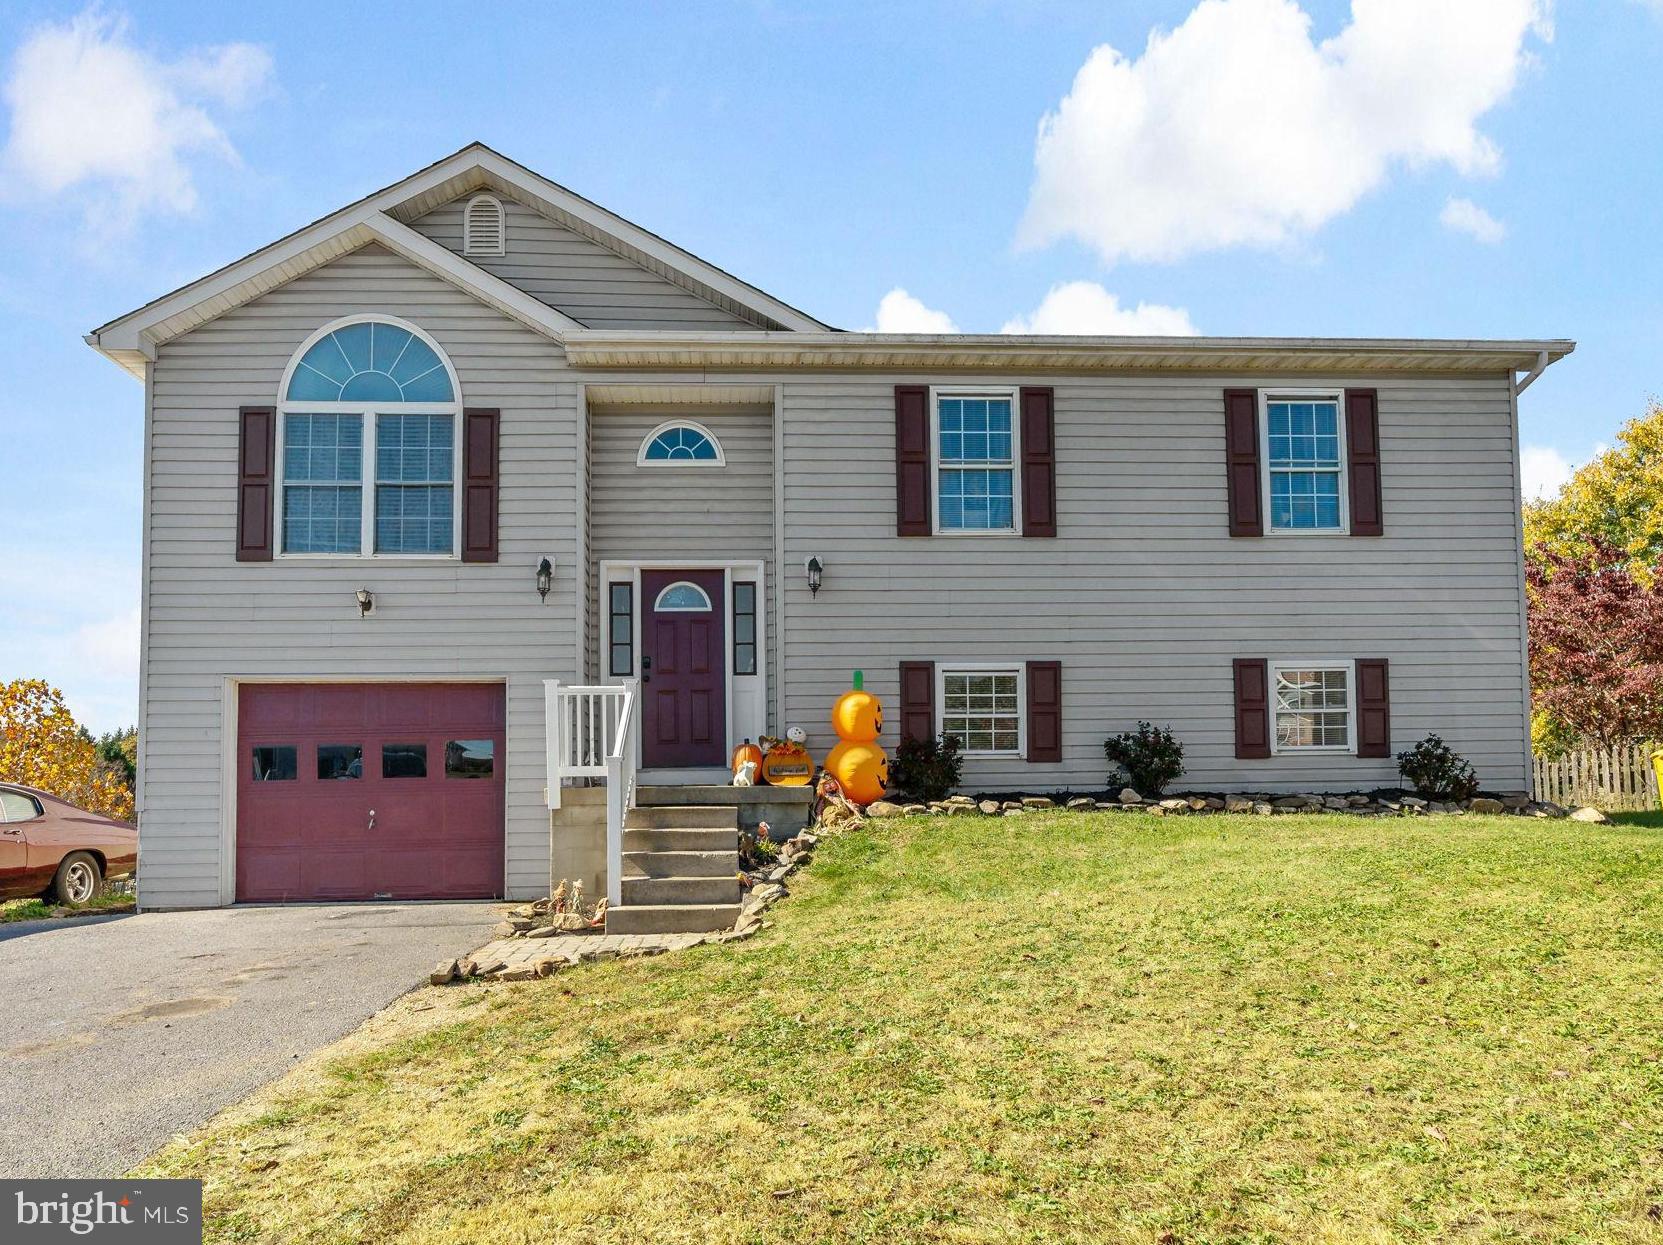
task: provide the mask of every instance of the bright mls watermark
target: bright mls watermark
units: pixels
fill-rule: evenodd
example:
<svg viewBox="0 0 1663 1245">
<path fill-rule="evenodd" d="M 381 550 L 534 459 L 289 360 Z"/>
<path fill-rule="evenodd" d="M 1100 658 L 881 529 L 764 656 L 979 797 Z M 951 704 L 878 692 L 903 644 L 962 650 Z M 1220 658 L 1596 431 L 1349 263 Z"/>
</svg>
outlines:
<svg viewBox="0 0 1663 1245">
<path fill-rule="evenodd" d="M 36 1180 L 0 1180 L 0 1240 L 10 1245 L 56 1245 L 69 1242 L 120 1242 L 124 1245 L 200 1245 L 202 1238 L 202 1183 L 194 1180 Z"/>
</svg>

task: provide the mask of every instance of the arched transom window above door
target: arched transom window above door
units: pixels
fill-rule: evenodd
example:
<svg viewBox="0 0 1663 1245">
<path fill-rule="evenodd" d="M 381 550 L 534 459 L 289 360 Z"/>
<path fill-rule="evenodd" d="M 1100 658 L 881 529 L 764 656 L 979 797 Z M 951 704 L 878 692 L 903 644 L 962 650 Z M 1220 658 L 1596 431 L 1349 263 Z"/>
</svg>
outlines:
<svg viewBox="0 0 1663 1245">
<path fill-rule="evenodd" d="M 660 613 L 687 612 L 709 612 L 713 608 L 710 598 L 699 585 L 683 580 L 667 585 L 659 594 L 654 603 L 654 611 Z"/>
<path fill-rule="evenodd" d="M 457 463 L 459 392 L 454 370 L 438 346 L 416 326 L 386 317 L 355 317 L 323 326 L 299 348 L 285 373 L 280 396 L 278 522 L 282 556 L 386 557 L 455 557 L 458 542 Z"/>
<path fill-rule="evenodd" d="M 688 420 L 676 420 L 661 424 L 650 431 L 642 441 L 637 460 L 638 466 L 667 467 L 717 467 L 725 465 L 725 457 L 717 437 L 706 427 Z"/>
</svg>

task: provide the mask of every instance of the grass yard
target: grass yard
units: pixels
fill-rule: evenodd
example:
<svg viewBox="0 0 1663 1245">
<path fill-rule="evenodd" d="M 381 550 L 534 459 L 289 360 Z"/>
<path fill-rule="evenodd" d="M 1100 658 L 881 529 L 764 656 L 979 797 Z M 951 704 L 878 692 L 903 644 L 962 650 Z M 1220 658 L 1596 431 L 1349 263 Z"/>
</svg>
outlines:
<svg viewBox="0 0 1663 1245">
<path fill-rule="evenodd" d="M 59 917 L 67 917 L 133 909 L 135 903 L 133 895 L 128 893 L 99 893 L 85 903 L 71 906 L 62 905 L 38 898 L 32 898 L 0 901 L 0 924 Z"/>
<path fill-rule="evenodd" d="M 1370 821 L 1326 816 L 1158 819 L 1143 815 L 1054 813 L 1008 819 L 910 818 L 826 844 L 759 938 L 727 947 L 586 967 L 526 985 L 423 990 L 372 1030 L 156 1156 L 141 1174 L 205 1178 L 210 1241 L 537 1243 L 1092 1242 L 1659 1241 L 1663 1210 L 1663 831 L 1470 816 Z"/>
</svg>

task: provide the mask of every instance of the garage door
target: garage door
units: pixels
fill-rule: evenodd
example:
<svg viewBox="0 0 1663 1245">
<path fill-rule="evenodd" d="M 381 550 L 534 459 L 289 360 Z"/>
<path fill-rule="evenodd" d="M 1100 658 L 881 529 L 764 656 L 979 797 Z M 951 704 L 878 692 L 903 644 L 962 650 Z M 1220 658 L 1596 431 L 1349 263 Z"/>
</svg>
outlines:
<svg viewBox="0 0 1663 1245">
<path fill-rule="evenodd" d="M 347 899 L 484 898 L 501 896 L 504 867 L 504 688 L 499 684 L 249 684 L 239 688 L 236 890 L 239 901 Z"/>
</svg>

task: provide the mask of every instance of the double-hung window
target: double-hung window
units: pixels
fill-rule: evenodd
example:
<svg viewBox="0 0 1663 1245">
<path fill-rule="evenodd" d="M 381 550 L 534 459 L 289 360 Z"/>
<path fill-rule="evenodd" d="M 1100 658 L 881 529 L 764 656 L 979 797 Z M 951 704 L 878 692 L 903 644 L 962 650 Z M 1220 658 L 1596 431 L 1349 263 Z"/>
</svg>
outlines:
<svg viewBox="0 0 1663 1245">
<path fill-rule="evenodd" d="M 1274 751 L 1355 751 L 1354 679 L 1352 662 L 1283 664 L 1273 665 L 1270 672 L 1273 689 Z"/>
<path fill-rule="evenodd" d="M 1342 480 L 1345 448 L 1343 442 L 1342 395 L 1336 392 L 1280 394 L 1272 391 L 1264 397 L 1263 420 L 1270 526 L 1271 531 L 1313 532 L 1344 532 L 1347 518 Z"/>
<path fill-rule="evenodd" d="M 454 378 L 436 347 L 411 327 L 380 320 L 356 320 L 327 328 L 306 345 L 291 365 L 284 387 L 279 428 L 281 475 L 278 520 L 283 555 L 453 557 L 457 551 L 457 427 L 460 410 Z"/>
<path fill-rule="evenodd" d="M 1020 755 L 1023 749 L 1022 706 L 1024 702 L 1024 670 L 1019 666 L 943 665 L 939 668 L 936 704 L 940 706 L 939 733 L 956 737 L 966 755 Z"/>
<path fill-rule="evenodd" d="M 1012 533 L 1016 532 L 1017 492 L 1016 456 L 1018 452 L 1015 418 L 1016 394 L 1009 390 L 988 392 L 935 391 L 934 400 L 933 439 L 936 483 L 936 529 L 943 533 Z"/>
</svg>

